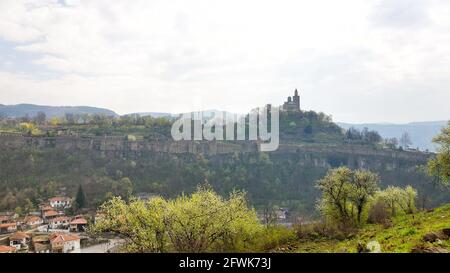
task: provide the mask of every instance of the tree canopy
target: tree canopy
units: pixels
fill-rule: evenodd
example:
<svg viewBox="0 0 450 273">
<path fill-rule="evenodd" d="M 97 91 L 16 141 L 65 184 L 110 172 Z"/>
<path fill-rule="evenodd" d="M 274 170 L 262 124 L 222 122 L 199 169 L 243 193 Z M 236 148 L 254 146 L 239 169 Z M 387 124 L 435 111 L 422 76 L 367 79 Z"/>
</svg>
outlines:
<svg viewBox="0 0 450 273">
<path fill-rule="evenodd" d="M 450 178 L 450 122 L 449 120 L 447 127 L 443 128 L 441 133 L 434 138 L 433 142 L 439 145 L 438 153 L 435 158 L 430 160 L 428 163 L 428 170 L 429 174 L 433 176 L 437 179 L 439 183 L 450 189 L 450 184 L 449 186 Z"/>
<path fill-rule="evenodd" d="M 207 187 L 200 187 L 191 195 L 184 195 L 172 200 L 166 200 L 160 197 L 145 201 L 134 199 L 127 203 L 120 198 L 116 197 L 102 205 L 100 212 L 102 219 L 96 223 L 92 230 L 94 232 L 114 232 L 125 237 L 127 241 L 127 250 L 134 252 L 165 252 L 169 251 L 198 253 L 210 251 L 216 252 L 229 251 L 238 251 L 245 248 L 246 244 L 251 242 L 262 228 L 257 218 L 254 210 L 247 207 L 244 192 L 232 192 L 227 200 L 223 198 Z"/>
<path fill-rule="evenodd" d="M 377 175 L 369 171 L 363 170 L 352 170 L 346 167 L 340 167 L 329 171 L 325 177 L 317 182 L 317 187 L 323 193 L 319 203 L 319 209 L 326 218 L 342 226 L 355 225 L 359 225 L 363 223 L 363 214 L 367 208 L 371 197 L 377 192 L 379 179 Z"/>
</svg>

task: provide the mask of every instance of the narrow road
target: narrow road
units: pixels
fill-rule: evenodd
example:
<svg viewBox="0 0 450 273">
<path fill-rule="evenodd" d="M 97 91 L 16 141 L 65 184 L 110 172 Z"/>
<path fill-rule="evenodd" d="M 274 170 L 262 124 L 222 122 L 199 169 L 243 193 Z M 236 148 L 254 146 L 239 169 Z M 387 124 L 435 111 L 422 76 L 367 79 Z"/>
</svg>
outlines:
<svg viewBox="0 0 450 273">
<path fill-rule="evenodd" d="M 110 249 L 121 244 L 124 241 L 120 239 L 110 239 L 108 243 L 104 243 L 91 246 L 84 248 L 83 247 L 80 251 L 80 253 L 107 253 L 109 249 Z"/>
</svg>

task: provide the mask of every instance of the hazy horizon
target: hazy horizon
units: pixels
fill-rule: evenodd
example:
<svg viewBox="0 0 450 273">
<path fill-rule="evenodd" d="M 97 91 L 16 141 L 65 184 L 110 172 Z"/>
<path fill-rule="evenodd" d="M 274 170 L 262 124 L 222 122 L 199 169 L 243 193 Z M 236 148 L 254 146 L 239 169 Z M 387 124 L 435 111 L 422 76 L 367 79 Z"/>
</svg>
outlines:
<svg viewBox="0 0 450 273">
<path fill-rule="evenodd" d="M 179 112 L 155 111 L 150 111 L 152 110 L 139 112 L 120 113 L 110 108 L 101 107 L 93 105 L 49 105 L 47 104 L 43 105 L 39 105 L 31 103 L 6 104 L 0 102 L 0 106 L 6 106 L 27 105 L 31 105 L 47 107 L 88 107 L 104 109 L 112 111 L 120 116 L 134 114 L 165 114 L 178 115 L 186 112 L 179 111 Z M 417 123 L 447 122 L 450 120 L 446 119 L 436 120 L 410 121 L 399 123 L 385 121 L 373 122 L 349 122 L 338 120 L 333 119 L 333 122 L 338 123 L 347 124 L 362 125 L 366 124 L 389 125 L 404 125 L 408 124 Z M 223 111 L 228 112 L 221 109 L 203 108 L 205 109 L 195 109 L 190 112 L 213 111 Z M 235 114 L 242 115 L 249 112 L 252 109 L 248 109 L 250 110 L 246 112 L 230 112 Z"/>
</svg>

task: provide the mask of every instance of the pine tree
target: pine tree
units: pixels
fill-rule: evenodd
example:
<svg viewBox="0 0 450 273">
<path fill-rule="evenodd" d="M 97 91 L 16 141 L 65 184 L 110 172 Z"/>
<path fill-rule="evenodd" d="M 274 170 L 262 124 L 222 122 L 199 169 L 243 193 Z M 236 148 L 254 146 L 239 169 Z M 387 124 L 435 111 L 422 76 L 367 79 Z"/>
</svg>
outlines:
<svg viewBox="0 0 450 273">
<path fill-rule="evenodd" d="M 76 203 L 77 209 L 80 209 L 85 207 L 86 203 L 86 197 L 85 195 L 82 187 L 81 184 L 80 184 L 77 192 L 75 201 Z"/>
</svg>

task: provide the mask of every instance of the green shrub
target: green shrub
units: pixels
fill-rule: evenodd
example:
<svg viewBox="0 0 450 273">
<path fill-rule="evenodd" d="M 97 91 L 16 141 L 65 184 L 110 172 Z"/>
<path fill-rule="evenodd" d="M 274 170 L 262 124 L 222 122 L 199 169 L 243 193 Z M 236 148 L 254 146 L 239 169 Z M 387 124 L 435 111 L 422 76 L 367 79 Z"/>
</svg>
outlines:
<svg viewBox="0 0 450 273">
<path fill-rule="evenodd" d="M 298 239 L 297 235 L 293 229 L 290 229 L 284 226 L 276 225 L 278 226 L 274 226 L 268 227 L 264 230 L 259 238 L 256 243 L 259 245 L 259 250 L 266 252 L 277 249 L 282 246 L 289 245 L 295 243 Z"/>
</svg>

